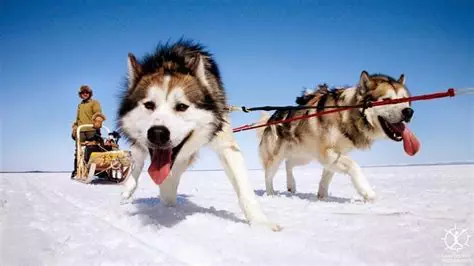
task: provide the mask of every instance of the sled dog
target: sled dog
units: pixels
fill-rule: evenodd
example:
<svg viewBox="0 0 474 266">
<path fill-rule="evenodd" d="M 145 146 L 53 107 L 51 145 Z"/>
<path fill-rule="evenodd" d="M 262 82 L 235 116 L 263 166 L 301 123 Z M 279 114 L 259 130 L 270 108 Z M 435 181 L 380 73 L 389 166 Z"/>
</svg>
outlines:
<svg viewBox="0 0 474 266">
<path fill-rule="evenodd" d="M 123 198 L 128 199 L 134 192 L 146 158 L 149 153 L 151 160 L 148 170 L 149 175 L 160 188 L 160 199 L 163 204 L 170 206 L 176 205 L 177 191 L 181 175 L 195 160 L 200 148 L 208 144 L 217 154 L 230 181 L 236 192 L 240 205 L 249 224 L 264 224 L 274 230 L 280 230 L 279 226 L 268 219 L 261 209 L 247 176 L 247 171 L 242 154 L 233 136 L 228 117 L 226 97 L 218 66 L 210 53 L 201 45 L 189 40 L 181 40 L 172 44 L 160 44 L 154 52 L 139 60 L 132 54 L 128 54 L 128 76 L 118 113 L 118 126 L 131 145 L 131 150 L 134 166 L 131 176 L 124 183 Z"/>
<path fill-rule="evenodd" d="M 374 200 L 376 195 L 357 163 L 346 154 L 352 150 L 357 149 L 363 150 L 370 148 L 374 141 L 386 138 L 396 141 L 403 141 L 405 152 L 410 155 L 414 155 L 419 149 L 420 145 L 416 138 L 406 125 L 412 118 L 414 112 L 409 103 L 401 103 L 368 108 L 358 108 L 293 122 L 262 127 L 256 132 L 259 139 L 259 155 L 265 171 L 265 179 L 266 193 L 271 196 L 274 192 L 273 179 L 280 164 L 285 160 L 288 192 L 296 192 L 296 183 L 292 172 L 294 167 L 307 164 L 313 160 L 319 161 L 323 168 L 322 177 L 319 184 L 318 198 L 324 198 L 328 196 L 328 188 L 335 172 L 349 175 L 356 190 L 365 200 Z M 370 75 L 363 70 L 357 86 L 347 88 L 329 89 L 326 84 L 320 85 L 313 91 L 306 91 L 296 99 L 296 104 L 316 107 L 309 111 L 305 110 L 291 111 L 276 111 L 270 118 L 265 112 L 261 119 L 262 123 L 284 119 L 331 109 L 330 107 L 356 105 L 369 101 L 376 101 L 409 97 L 409 92 L 405 84 L 405 78 L 403 74 L 397 79 L 381 74 Z"/>
</svg>

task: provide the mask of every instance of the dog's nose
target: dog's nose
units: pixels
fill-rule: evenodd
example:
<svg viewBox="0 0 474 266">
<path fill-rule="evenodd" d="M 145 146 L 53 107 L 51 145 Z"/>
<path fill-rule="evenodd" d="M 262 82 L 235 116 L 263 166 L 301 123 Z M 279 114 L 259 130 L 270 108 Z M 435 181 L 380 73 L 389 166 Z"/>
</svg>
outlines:
<svg viewBox="0 0 474 266">
<path fill-rule="evenodd" d="M 147 133 L 147 137 L 150 142 L 157 145 L 163 146 L 167 144 L 169 142 L 170 138 L 170 132 L 166 127 L 162 126 L 154 126 L 150 128 L 149 129 Z"/>
<path fill-rule="evenodd" d="M 413 109 L 409 108 L 406 108 L 402 110 L 403 120 L 406 122 L 410 122 L 411 118 L 412 118 L 414 113 Z"/>
</svg>

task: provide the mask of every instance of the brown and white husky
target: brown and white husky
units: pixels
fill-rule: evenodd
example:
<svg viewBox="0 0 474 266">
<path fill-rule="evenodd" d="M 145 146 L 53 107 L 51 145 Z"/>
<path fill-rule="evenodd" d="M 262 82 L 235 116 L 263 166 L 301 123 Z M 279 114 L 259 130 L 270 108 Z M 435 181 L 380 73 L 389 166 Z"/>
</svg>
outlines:
<svg viewBox="0 0 474 266">
<path fill-rule="evenodd" d="M 161 202 L 166 205 L 176 206 L 177 191 L 181 176 L 196 158 L 199 150 L 205 145 L 210 145 L 218 155 L 229 179 L 234 188 L 241 207 L 250 224 L 262 224 L 274 230 L 280 230 L 279 226 L 269 220 L 260 207 L 249 181 L 242 154 L 234 139 L 229 122 L 225 93 L 217 65 L 210 53 L 200 45 L 189 41 L 179 41 L 173 44 L 161 45 L 152 53 L 138 60 L 130 53 L 128 63 L 129 68 L 128 82 L 123 93 L 118 115 L 119 127 L 130 143 L 134 167 L 131 175 L 124 183 L 123 198 L 128 199 L 134 193 L 147 156 L 150 155 L 151 161 L 148 171 L 151 178 L 159 185 Z"/>
<path fill-rule="evenodd" d="M 412 118 L 414 112 L 409 103 L 386 105 L 365 109 L 359 108 L 288 123 L 262 127 L 257 133 L 260 140 L 259 149 L 259 154 L 265 170 L 266 193 L 271 196 L 274 192 L 273 185 L 273 178 L 280 164 L 286 160 L 287 188 L 290 192 L 296 192 L 296 186 L 292 171 L 295 166 L 307 164 L 313 160 L 319 161 L 324 168 L 319 186 L 318 198 L 327 198 L 329 185 L 335 172 L 348 174 L 358 193 L 366 200 L 374 200 L 376 195 L 358 164 L 346 154 L 352 150 L 357 149 L 369 149 L 375 140 L 387 138 L 396 141 L 403 141 L 405 152 L 410 155 L 414 155 L 419 150 L 420 144 L 414 135 L 406 125 Z M 397 79 L 381 74 L 370 75 L 364 70 L 360 76 L 360 80 L 357 86 L 353 87 L 328 90 L 327 85 L 319 85 L 317 90 L 304 92 L 297 100 L 299 105 L 315 106 L 317 109 L 293 111 L 277 111 L 269 118 L 267 114 L 262 117 L 261 122 L 274 121 L 330 109 L 324 106 L 341 106 L 361 104 L 365 101 L 375 101 L 409 97 L 409 92 L 405 85 L 405 78 L 403 74 Z"/>
</svg>

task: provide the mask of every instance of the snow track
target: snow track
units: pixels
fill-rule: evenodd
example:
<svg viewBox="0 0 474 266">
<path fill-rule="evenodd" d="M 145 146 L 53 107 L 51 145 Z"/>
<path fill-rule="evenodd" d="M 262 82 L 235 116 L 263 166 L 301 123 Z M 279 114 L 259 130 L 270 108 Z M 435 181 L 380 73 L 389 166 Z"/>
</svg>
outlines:
<svg viewBox="0 0 474 266">
<path fill-rule="evenodd" d="M 445 231 L 453 227 L 464 228 L 474 237 L 474 165 L 448 166 L 375 168 L 363 169 L 378 195 L 376 203 L 365 204 L 357 197 L 348 177 L 336 175 L 330 189 L 331 198 L 318 202 L 315 194 L 319 181 L 320 169 L 301 168 L 295 172 L 298 193 L 292 195 L 285 191 L 284 171 L 280 171 L 275 178 L 276 197 L 265 196 L 262 171 L 252 171 L 250 175 L 261 205 L 269 217 L 284 227 L 282 232 L 276 233 L 257 227 L 249 227 L 245 222 L 234 193 L 223 172 L 186 172 L 179 189 L 178 205 L 175 209 L 162 206 L 157 198 L 159 190 L 144 173 L 132 201 L 122 205 L 120 201 L 120 187 L 112 185 L 87 185 L 69 180 L 68 174 L 0 174 L 0 265 L 239 265 L 371 265 L 394 264 L 443 265 L 445 257 L 451 254 L 441 239 L 445 236 Z M 460 251 L 464 257 L 474 259 L 474 239 L 469 246 Z"/>
</svg>

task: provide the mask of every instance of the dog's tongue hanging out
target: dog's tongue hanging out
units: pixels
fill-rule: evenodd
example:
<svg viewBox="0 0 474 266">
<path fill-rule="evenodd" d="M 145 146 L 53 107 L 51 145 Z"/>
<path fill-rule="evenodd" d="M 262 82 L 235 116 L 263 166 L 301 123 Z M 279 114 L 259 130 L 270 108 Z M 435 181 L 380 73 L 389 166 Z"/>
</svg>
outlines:
<svg viewBox="0 0 474 266">
<path fill-rule="evenodd" d="M 169 175 L 171 166 L 171 153 L 172 153 L 171 149 L 154 149 L 151 163 L 148 169 L 148 172 L 153 181 L 157 184 L 160 185 L 166 178 Z"/>
<path fill-rule="evenodd" d="M 420 143 L 418 139 L 416 137 L 409 129 L 404 123 L 399 123 L 397 124 L 392 124 L 392 125 L 401 135 L 403 139 L 403 143 L 404 149 L 407 154 L 411 156 L 415 155 L 419 150 L 420 148 Z"/>
<path fill-rule="evenodd" d="M 412 156 L 416 154 L 419 150 L 420 146 L 420 143 L 416 137 L 406 126 L 402 133 L 403 143 L 405 152 L 409 155 Z"/>
</svg>

